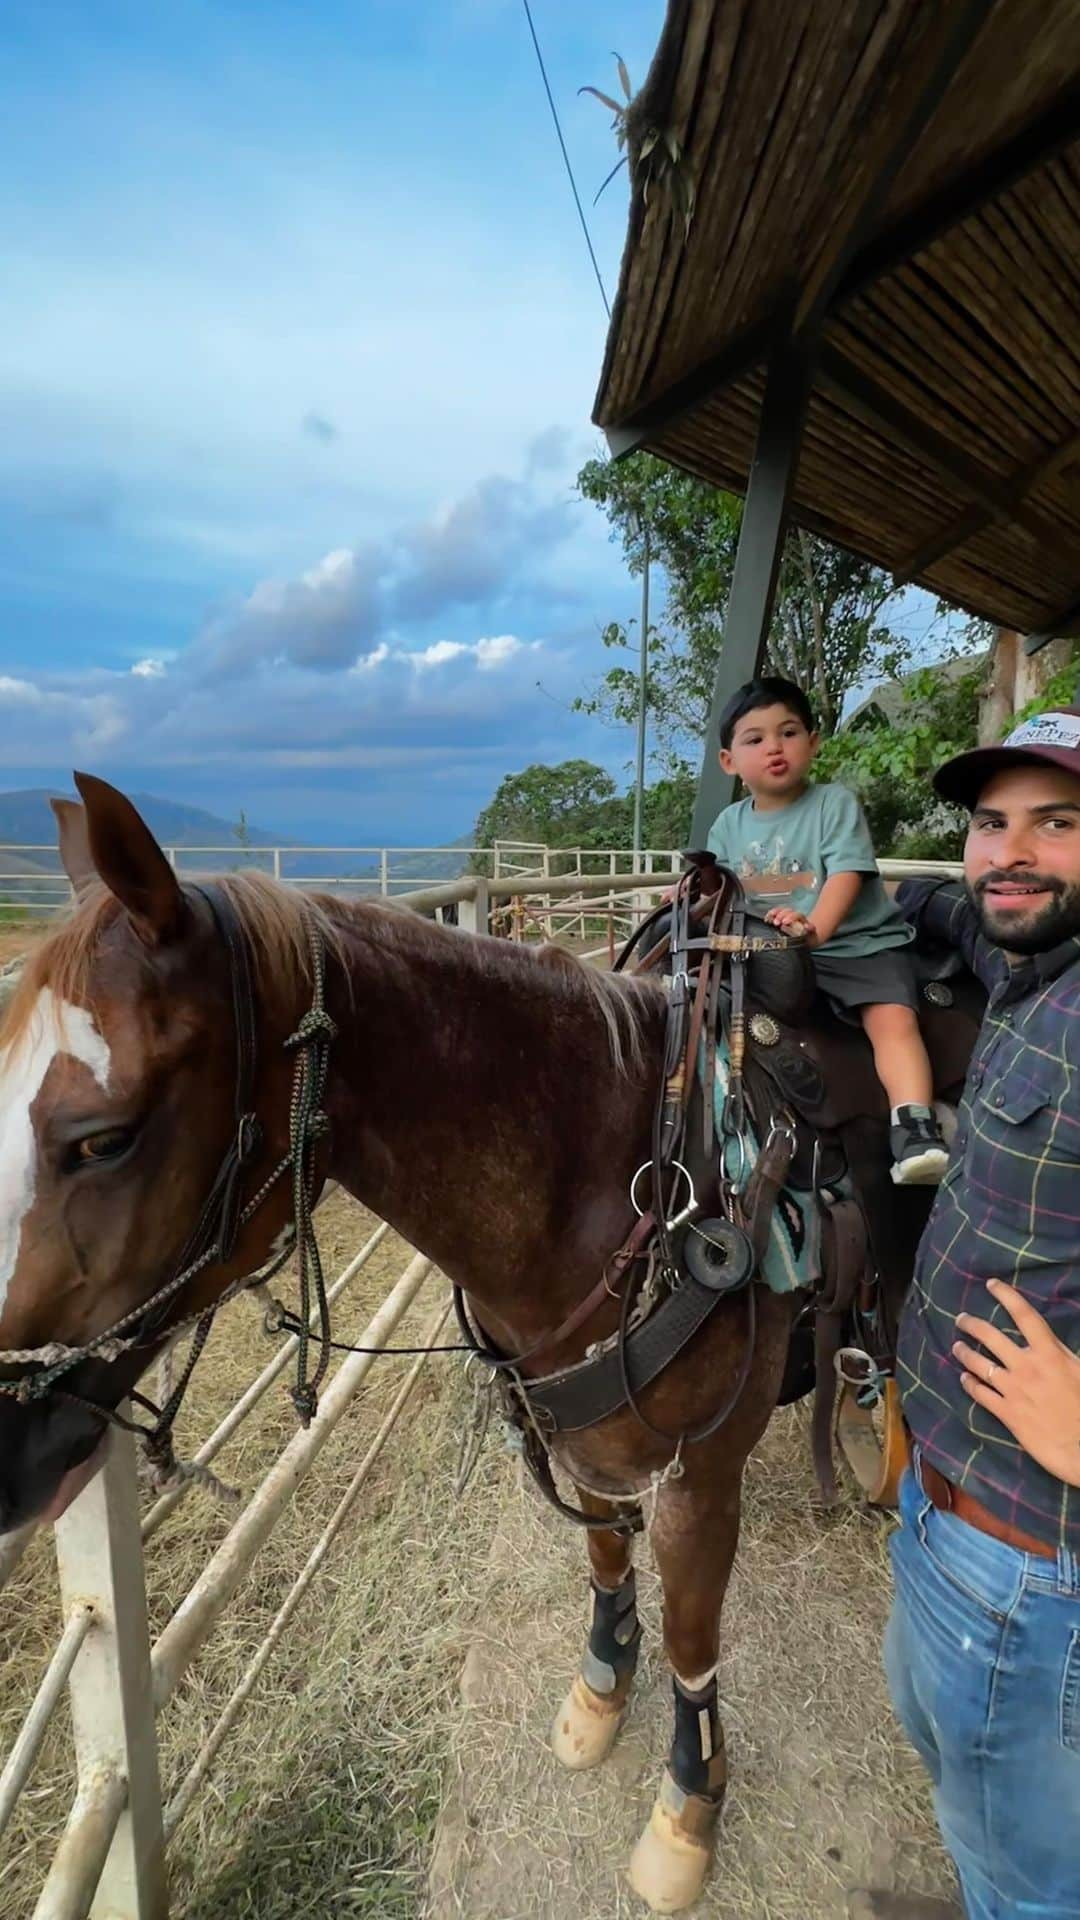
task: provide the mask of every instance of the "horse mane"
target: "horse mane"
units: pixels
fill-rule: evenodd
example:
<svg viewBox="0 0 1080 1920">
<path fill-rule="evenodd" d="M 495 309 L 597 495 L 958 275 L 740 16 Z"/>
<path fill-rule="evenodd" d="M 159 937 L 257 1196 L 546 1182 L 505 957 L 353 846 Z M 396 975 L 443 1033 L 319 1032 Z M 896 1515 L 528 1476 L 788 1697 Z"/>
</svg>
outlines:
<svg viewBox="0 0 1080 1920">
<path fill-rule="evenodd" d="M 350 931 L 407 964 L 418 946 L 460 966 L 469 936 L 423 919 L 388 901 L 346 901 L 294 890 L 260 873 L 247 871 L 207 877 L 231 900 L 248 934 L 257 979 L 311 987 L 311 963 L 306 921 L 313 919 L 328 953 L 347 967 L 347 944 Z M 503 941 L 487 940 L 467 945 L 473 964 L 493 987 L 528 968 L 534 970 L 538 991 L 568 1006 L 589 1006 L 602 1019 L 614 1069 L 624 1077 L 640 1070 L 645 1061 L 645 1010 L 657 1004 L 657 984 L 652 980 L 602 972 L 561 947 L 551 945 L 536 949 Z M 0 1024 L 0 1047 L 16 1042 L 30 1021 L 40 990 L 47 986 L 59 1000 L 92 1006 L 95 970 L 103 942 L 125 910 L 101 883 L 90 883 L 71 913 L 30 955 Z"/>
<path fill-rule="evenodd" d="M 343 929 L 331 917 L 332 903 L 324 897 L 296 892 L 257 872 L 245 872 L 206 877 L 230 898 L 248 934 L 256 979 L 311 986 L 311 958 L 306 929 L 305 909 L 321 933 L 327 952 L 340 958 L 343 950 Z M 75 1004 L 93 1004 L 94 974 L 104 939 L 125 911 L 118 900 L 102 883 L 91 881 L 68 916 L 33 951 L 26 962 L 13 995 L 0 1022 L 0 1047 L 15 1043 L 26 1030 L 42 987 L 48 987 L 59 1000 Z"/>
</svg>

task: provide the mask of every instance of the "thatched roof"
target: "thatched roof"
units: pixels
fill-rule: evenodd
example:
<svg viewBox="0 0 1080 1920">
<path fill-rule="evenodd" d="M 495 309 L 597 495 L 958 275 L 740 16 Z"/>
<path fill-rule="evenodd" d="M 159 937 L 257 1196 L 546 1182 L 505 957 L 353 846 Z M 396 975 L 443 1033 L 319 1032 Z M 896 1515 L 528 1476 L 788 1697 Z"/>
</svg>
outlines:
<svg viewBox="0 0 1080 1920">
<path fill-rule="evenodd" d="M 1080 631 L 1080 0 L 672 0 L 653 67 L 632 112 L 633 189 L 629 231 L 595 412 L 616 453 L 641 445 L 722 487 L 745 491 L 770 345 L 793 324 L 820 341 L 792 510 L 797 521 L 981 616 L 1028 633 Z M 672 134 L 697 201 L 687 234 L 678 195 L 640 148 L 648 128 Z"/>
</svg>

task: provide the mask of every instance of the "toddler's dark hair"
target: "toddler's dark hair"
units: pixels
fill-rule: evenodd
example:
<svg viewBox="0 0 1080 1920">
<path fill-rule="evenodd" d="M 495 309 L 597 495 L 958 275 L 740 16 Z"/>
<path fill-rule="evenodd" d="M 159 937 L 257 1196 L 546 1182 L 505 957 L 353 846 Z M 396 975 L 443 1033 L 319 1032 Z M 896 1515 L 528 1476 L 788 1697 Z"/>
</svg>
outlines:
<svg viewBox="0 0 1080 1920">
<path fill-rule="evenodd" d="M 724 709 L 719 722 L 719 741 L 724 749 L 730 748 L 735 728 L 740 720 L 753 710 L 779 704 L 787 707 L 805 726 L 808 732 L 814 732 L 815 723 L 811 706 L 806 694 L 796 684 L 777 676 L 761 676 L 747 681 L 734 693 Z"/>
</svg>

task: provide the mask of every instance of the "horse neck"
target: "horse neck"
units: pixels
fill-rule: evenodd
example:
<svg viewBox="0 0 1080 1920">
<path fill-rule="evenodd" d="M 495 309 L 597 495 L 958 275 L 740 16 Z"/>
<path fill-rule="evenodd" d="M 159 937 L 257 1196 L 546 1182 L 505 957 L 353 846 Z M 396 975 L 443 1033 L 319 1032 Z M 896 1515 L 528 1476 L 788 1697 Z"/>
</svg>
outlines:
<svg viewBox="0 0 1080 1920">
<path fill-rule="evenodd" d="M 331 1175 L 497 1316 L 487 1324 L 527 1338 L 587 1292 L 633 1220 L 627 1192 L 634 1169 L 645 1157 L 662 1041 L 660 1006 L 647 995 L 632 1004 L 642 1031 L 643 1058 L 636 1068 L 619 1071 L 602 1011 L 574 961 L 444 929 L 407 914 L 365 905 L 343 918 L 344 952 L 328 973 L 328 999 L 338 1025 L 327 1102 L 333 1125 Z"/>
</svg>

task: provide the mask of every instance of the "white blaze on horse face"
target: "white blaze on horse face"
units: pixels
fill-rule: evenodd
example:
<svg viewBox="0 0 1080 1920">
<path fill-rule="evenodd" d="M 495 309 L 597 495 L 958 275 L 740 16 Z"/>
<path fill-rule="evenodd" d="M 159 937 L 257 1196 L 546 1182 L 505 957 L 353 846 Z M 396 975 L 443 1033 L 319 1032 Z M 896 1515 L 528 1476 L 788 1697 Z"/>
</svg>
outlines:
<svg viewBox="0 0 1080 1920">
<path fill-rule="evenodd" d="M 37 1155 L 31 1109 L 54 1060 L 64 1054 L 86 1065 L 102 1089 L 107 1089 L 111 1062 L 110 1050 L 87 1009 L 56 1000 L 48 988 L 41 989 L 23 1032 L 0 1055 L 0 1315 L 16 1266 L 23 1222 L 34 1202 Z"/>
</svg>

